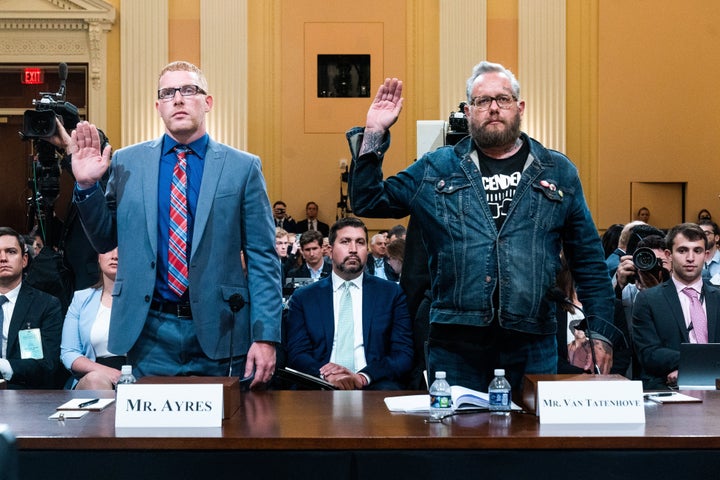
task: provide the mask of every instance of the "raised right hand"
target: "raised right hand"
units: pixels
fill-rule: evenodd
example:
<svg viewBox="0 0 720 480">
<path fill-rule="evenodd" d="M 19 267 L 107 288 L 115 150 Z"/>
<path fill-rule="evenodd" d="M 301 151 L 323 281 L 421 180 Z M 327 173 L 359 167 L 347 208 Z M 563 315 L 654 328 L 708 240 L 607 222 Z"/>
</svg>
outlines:
<svg viewBox="0 0 720 480">
<path fill-rule="evenodd" d="M 402 109 L 403 100 L 402 95 L 402 82 L 396 78 L 386 78 L 384 83 L 380 86 L 367 114 L 365 130 L 367 135 L 368 130 L 373 131 L 387 131 L 397 120 Z"/>
<path fill-rule="evenodd" d="M 110 164 L 111 148 L 108 144 L 102 152 L 101 149 L 100 138 L 96 126 L 91 124 L 87 120 L 79 123 L 71 135 L 72 167 L 72 171 L 79 188 L 86 189 L 90 187 L 100 180 L 109 167 Z"/>
</svg>

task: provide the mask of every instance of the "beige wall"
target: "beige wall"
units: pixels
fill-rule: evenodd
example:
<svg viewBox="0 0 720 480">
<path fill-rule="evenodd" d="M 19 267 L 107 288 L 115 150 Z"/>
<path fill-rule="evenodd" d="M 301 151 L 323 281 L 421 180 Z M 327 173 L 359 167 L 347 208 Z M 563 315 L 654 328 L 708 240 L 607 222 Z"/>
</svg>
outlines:
<svg viewBox="0 0 720 480">
<path fill-rule="evenodd" d="M 719 125 L 716 72 L 720 67 L 720 11 L 708 0 L 582 0 L 567 0 L 567 103 L 567 153 L 579 168 L 588 200 L 599 228 L 628 221 L 640 206 L 650 207 L 652 219 L 665 228 L 683 216 L 692 220 L 700 208 L 707 208 L 720 218 L 716 138 Z M 313 82 L 314 49 L 371 49 L 383 58 L 379 68 L 373 63 L 373 90 L 386 74 L 406 78 L 406 102 L 401 123 L 393 128 L 393 147 L 386 162 L 385 173 L 394 173 L 413 159 L 415 120 L 445 118 L 449 112 L 438 112 L 437 0 L 369 0 L 365 2 L 309 0 L 260 0 L 249 2 L 250 114 L 248 149 L 262 156 L 271 199 L 284 199 L 295 217 L 302 217 L 305 201 L 312 199 L 320 204 L 322 220 L 333 221 L 339 194 L 339 159 L 348 157 L 343 130 L 362 123 L 369 99 L 340 99 L 332 108 L 326 128 L 308 130 L 308 120 L 323 112 L 319 100 L 308 97 L 309 82 Z M 517 70 L 517 3 L 510 0 L 488 0 L 488 58 Z M 170 59 L 183 57 L 199 63 L 199 0 L 169 0 Z M 119 29 L 117 24 L 109 34 L 109 113 L 107 130 L 111 139 L 120 138 L 119 63 Z M 356 29 L 366 25 L 383 33 L 366 38 Z M 686 205 L 677 205 L 677 184 L 685 185 Z M 381 228 L 396 221 L 375 221 L 371 228 Z M 347 30 L 333 28 L 343 22 L 349 23 Z M 120 0 L 108 0 L 119 10 Z"/>
<path fill-rule="evenodd" d="M 657 194 L 631 204 L 631 183 L 636 182 L 673 182 L 687 184 L 685 214 L 687 220 L 695 220 L 699 209 L 708 208 L 716 218 L 720 218 L 718 155 L 719 110 L 718 79 L 720 71 L 720 11 L 715 3 L 704 0 L 686 0 L 682 2 L 667 0 L 601 0 L 598 21 L 600 42 L 598 80 L 599 88 L 599 195 L 601 200 L 596 217 L 599 226 L 628 221 L 639 207 L 646 206 L 651 210 L 651 222 L 665 228 L 680 220 L 672 213 L 681 209 L 677 195 L 666 195 L 666 188 L 657 188 Z"/>
</svg>

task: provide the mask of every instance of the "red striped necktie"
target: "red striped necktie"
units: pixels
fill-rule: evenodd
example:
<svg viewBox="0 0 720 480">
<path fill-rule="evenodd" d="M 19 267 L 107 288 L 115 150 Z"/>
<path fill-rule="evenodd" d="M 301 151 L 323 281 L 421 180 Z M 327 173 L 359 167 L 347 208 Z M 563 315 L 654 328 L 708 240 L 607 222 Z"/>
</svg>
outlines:
<svg viewBox="0 0 720 480">
<path fill-rule="evenodd" d="M 186 170 L 187 164 L 186 155 L 189 150 L 186 146 L 178 145 L 175 149 L 178 161 L 174 167 L 170 193 L 170 211 L 168 257 L 168 285 L 178 296 L 182 296 L 188 287 L 187 238 L 188 227 L 187 222 L 187 175 Z"/>
</svg>

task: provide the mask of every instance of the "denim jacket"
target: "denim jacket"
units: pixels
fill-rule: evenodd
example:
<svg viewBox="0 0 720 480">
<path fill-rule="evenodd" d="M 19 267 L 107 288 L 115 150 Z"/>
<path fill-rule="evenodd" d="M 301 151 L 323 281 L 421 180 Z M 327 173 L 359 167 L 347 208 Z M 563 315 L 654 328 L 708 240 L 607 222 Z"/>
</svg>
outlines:
<svg viewBox="0 0 720 480">
<path fill-rule="evenodd" d="M 546 294 L 555 286 L 557 274 L 561 267 L 559 254 L 562 248 L 570 266 L 579 296 L 594 333 L 611 342 L 617 337 L 612 324 L 614 295 L 604 259 L 600 239 L 585 200 L 576 167 L 561 153 L 544 148 L 540 143 L 523 134 L 523 140 L 530 143 L 530 153 L 503 225 L 498 231 L 487 201 L 480 172 L 472 158 L 478 155 L 469 136 L 456 145 L 443 147 L 427 154 L 404 170 L 383 181 L 382 159 L 390 144 L 389 132 L 379 150 L 357 157 L 362 142 L 363 128 L 353 128 L 346 135 L 353 155 L 349 178 L 349 196 L 354 214 L 367 217 L 401 218 L 410 214 L 417 220 L 427 252 L 432 285 L 431 323 L 487 326 L 497 314 L 501 327 L 531 334 L 552 334 L 556 332 L 555 304 Z M 497 286 L 499 303 L 494 305 L 493 292 Z"/>
</svg>

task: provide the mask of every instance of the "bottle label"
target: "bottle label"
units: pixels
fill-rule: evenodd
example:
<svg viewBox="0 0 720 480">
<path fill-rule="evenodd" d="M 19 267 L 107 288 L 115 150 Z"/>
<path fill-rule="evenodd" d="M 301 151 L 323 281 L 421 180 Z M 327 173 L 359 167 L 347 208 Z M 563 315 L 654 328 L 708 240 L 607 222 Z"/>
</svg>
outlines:
<svg viewBox="0 0 720 480">
<path fill-rule="evenodd" d="M 451 408 L 452 404 L 452 398 L 448 395 L 430 395 L 430 404 L 431 408 Z"/>
<path fill-rule="evenodd" d="M 505 407 L 509 407 L 511 402 L 510 397 L 510 392 L 501 390 L 499 391 L 489 391 L 489 405 L 492 406 Z"/>
</svg>

